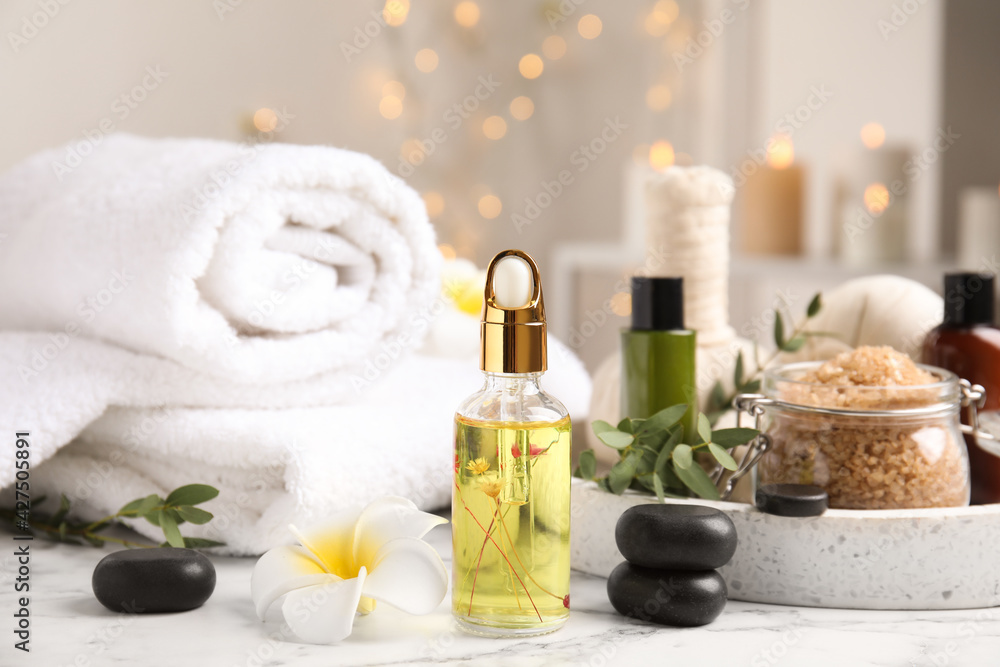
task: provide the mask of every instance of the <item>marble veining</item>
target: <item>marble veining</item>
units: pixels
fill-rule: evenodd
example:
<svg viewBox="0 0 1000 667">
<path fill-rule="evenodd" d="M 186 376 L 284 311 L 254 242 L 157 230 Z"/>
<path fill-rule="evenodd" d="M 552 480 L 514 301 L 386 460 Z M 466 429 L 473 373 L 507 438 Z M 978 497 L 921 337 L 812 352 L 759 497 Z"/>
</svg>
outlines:
<svg viewBox="0 0 1000 667">
<path fill-rule="evenodd" d="M 109 550 L 58 545 L 35 539 L 32 544 L 32 654 L 28 659 L 12 649 L 9 633 L 0 651 L 0 665 L 43 665 L 47 667 L 108 665 L 246 667 L 292 665 L 296 667 L 348 665 L 426 665 L 453 664 L 497 666 L 584 665 L 588 666 L 665 664 L 729 667 L 735 665 L 887 666 L 994 665 L 1000 652 L 1000 609 L 953 611 L 860 611 L 792 607 L 731 601 L 718 620 L 702 628 L 682 629 L 664 628 L 629 620 L 617 615 L 606 598 L 605 579 L 574 571 L 571 586 L 572 615 L 562 630 L 541 637 L 518 640 L 485 639 L 466 635 L 452 627 L 448 599 L 430 616 L 411 617 L 384 606 L 356 622 L 354 634 L 337 646 L 300 645 L 281 634 L 279 621 L 260 623 L 253 612 L 248 587 L 254 559 L 213 558 L 219 576 L 216 591 L 203 608 L 177 614 L 129 616 L 108 612 L 95 599 L 89 586 L 93 567 Z M 13 607 L 12 560 L 0 558 L 0 609 L 5 617 Z M 428 539 L 449 562 L 450 530 L 444 525 L 432 531 Z"/>
</svg>

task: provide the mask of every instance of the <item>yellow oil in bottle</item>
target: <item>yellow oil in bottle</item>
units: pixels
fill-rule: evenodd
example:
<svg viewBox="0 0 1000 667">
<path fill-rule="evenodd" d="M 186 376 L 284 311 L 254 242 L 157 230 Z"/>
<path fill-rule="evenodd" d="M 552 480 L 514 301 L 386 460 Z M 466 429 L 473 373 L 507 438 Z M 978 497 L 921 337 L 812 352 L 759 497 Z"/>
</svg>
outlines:
<svg viewBox="0 0 1000 667">
<path fill-rule="evenodd" d="M 466 630 L 489 635 L 517 635 L 540 634 L 558 628 L 568 618 L 570 567 L 569 555 L 571 422 L 568 416 L 554 422 L 479 421 L 457 415 L 456 419 L 455 485 L 453 489 L 453 613 Z"/>
</svg>

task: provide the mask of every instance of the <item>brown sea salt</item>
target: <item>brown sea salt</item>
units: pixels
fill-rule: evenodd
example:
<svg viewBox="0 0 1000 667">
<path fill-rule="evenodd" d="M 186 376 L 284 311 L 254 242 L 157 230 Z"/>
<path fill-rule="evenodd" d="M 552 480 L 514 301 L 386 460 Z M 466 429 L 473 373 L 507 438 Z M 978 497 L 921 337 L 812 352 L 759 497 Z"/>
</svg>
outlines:
<svg viewBox="0 0 1000 667">
<path fill-rule="evenodd" d="M 884 509 L 959 506 L 968 503 L 968 473 L 963 441 L 956 436 L 954 415 L 918 416 L 866 416 L 824 415 L 809 411 L 774 408 L 768 432 L 772 439 L 772 449 L 761 459 L 759 472 L 761 483 L 780 482 L 815 484 L 827 489 L 831 507 L 854 509 Z M 941 400 L 939 379 L 890 347 L 861 347 L 837 357 L 798 377 L 777 382 L 777 398 L 795 405 L 867 411 L 896 410 L 928 406 Z"/>
</svg>

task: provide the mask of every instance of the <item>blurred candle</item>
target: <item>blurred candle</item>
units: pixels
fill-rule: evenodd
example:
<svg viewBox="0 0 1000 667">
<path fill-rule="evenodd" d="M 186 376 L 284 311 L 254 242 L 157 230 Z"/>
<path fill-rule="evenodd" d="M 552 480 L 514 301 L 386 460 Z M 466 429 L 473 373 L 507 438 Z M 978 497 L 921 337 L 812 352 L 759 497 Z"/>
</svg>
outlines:
<svg viewBox="0 0 1000 667">
<path fill-rule="evenodd" d="M 802 225 L 804 170 L 800 165 L 794 164 L 794 147 L 790 138 L 783 135 L 777 135 L 769 141 L 766 151 L 766 163 L 758 166 L 749 160 L 742 166 L 749 172 L 753 163 L 757 170 L 745 175 L 746 181 L 743 187 L 743 221 L 741 233 L 741 246 L 744 253 L 760 255 L 799 255 L 802 251 Z"/>
<path fill-rule="evenodd" d="M 969 187 L 961 190 L 959 197 L 959 221 L 957 245 L 957 261 L 962 269 L 977 270 L 982 268 L 985 260 L 989 260 L 995 255 L 1000 253 L 1000 189 L 988 187 Z"/>
</svg>

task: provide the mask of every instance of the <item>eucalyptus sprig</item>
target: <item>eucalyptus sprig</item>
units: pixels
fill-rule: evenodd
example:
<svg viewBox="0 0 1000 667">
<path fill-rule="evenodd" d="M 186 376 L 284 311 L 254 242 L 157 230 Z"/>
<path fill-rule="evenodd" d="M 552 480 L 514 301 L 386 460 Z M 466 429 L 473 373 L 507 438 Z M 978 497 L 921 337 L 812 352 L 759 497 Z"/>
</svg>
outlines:
<svg viewBox="0 0 1000 667">
<path fill-rule="evenodd" d="M 696 496 L 707 499 L 719 499 L 719 492 L 709 476 L 696 460 L 696 453 L 707 452 L 723 468 L 734 472 L 738 465 L 729 452 L 734 447 L 745 444 L 758 435 L 758 430 L 747 428 L 727 428 L 713 431 L 706 415 L 698 413 L 696 433 L 687 438 L 681 421 L 688 409 L 688 405 L 680 404 L 663 409 L 647 419 L 623 418 L 616 427 L 600 419 L 592 423 L 593 432 L 602 443 L 618 451 L 620 458 L 605 477 L 596 478 L 596 460 L 594 451 L 589 449 L 582 452 L 574 476 L 595 481 L 606 491 L 620 495 L 627 489 L 656 494 L 661 503 L 667 497 L 679 498 Z"/>
<path fill-rule="evenodd" d="M 733 401 L 738 394 L 747 393 L 757 393 L 761 386 L 760 376 L 763 369 L 770 365 L 781 352 L 794 353 L 801 349 L 809 337 L 835 337 L 834 333 L 807 331 L 808 322 L 817 316 L 823 307 L 821 293 L 817 293 L 812 298 L 807 308 L 805 320 L 788 335 L 784 317 L 776 308 L 773 332 L 775 347 L 775 351 L 766 359 L 760 359 L 759 348 L 755 341 L 754 354 L 757 371 L 747 377 L 744 368 L 744 359 L 742 351 L 738 354 L 734 371 L 734 393 L 727 395 L 721 381 L 717 380 L 711 390 L 706 407 L 706 413 L 710 423 L 714 425 L 725 413 L 733 409 Z"/>
<path fill-rule="evenodd" d="M 154 546 L 102 534 L 110 526 L 118 524 L 124 525 L 123 518 L 141 518 L 162 529 L 165 541 L 158 546 L 205 548 L 225 545 L 224 543 L 208 539 L 182 536 L 179 526 L 185 523 L 200 525 L 210 522 L 213 518 L 213 514 L 196 506 L 218 496 L 219 491 L 210 485 L 200 484 L 189 484 L 175 489 L 164 498 L 155 493 L 129 502 L 115 513 L 92 522 L 83 522 L 68 518 L 72 502 L 64 495 L 60 495 L 60 505 L 54 513 L 47 515 L 33 509 L 28 516 L 27 527 L 29 532 L 46 536 L 57 541 L 80 545 L 82 541 L 100 548 L 109 542 L 129 547 L 147 547 Z M 9 510 L 0 510 L 0 518 L 11 521 L 17 521 L 21 528 L 22 517 Z M 46 498 L 42 497 L 32 501 L 32 505 L 41 505 Z"/>
</svg>

